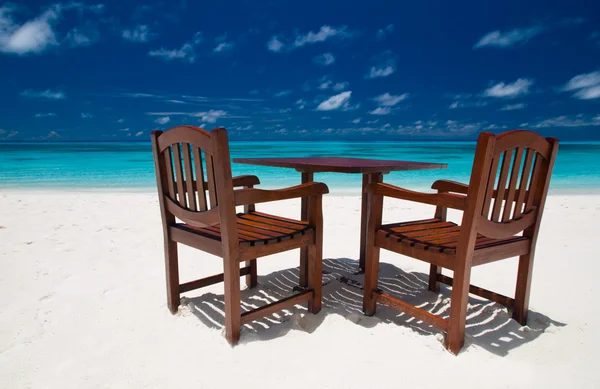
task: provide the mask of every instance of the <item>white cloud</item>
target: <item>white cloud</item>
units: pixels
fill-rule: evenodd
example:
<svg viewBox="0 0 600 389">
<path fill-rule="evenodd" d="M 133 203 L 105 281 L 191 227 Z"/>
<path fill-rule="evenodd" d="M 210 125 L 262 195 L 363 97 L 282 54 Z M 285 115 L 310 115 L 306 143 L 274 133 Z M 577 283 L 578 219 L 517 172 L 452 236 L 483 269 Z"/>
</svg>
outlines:
<svg viewBox="0 0 600 389">
<path fill-rule="evenodd" d="M 325 77 L 320 80 L 320 85 L 319 83 L 318 89 L 323 90 L 329 89 L 333 84 L 333 81 L 330 80 Z"/>
<path fill-rule="evenodd" d="M 87 46 L 91 45 L 99 39 L 97 31 L 94 29 L 88 29 L 88 31 L 83 31 L 79 28 L 73 28 L 66 36 L 65 41 L 70 47 Z"/>
<path fill-rule="evenodd" d="M 355 124 L 357 124 L 361 122 L 361 119 L 359 118 L 355 118 L 357 119 L 353 119 L 351 122 Z"/>
<path fill-rule="evenodd" d="M 347 82 L 338 82 L 334 84 L 333 83 L 332 89 L 335 91 L 342 91 L 348 88 L 349 87 L 349 83 Z"/>
<path fill-rule="evenodd" d="M 339 136 L 350 135 L 363 135 L 372 137 L 377 134 L 396 136 L 413 136 L 431 138 L 446 137 L 444 138 L 470 137 L 480 131 L 488 129 L 506 128 L 506 126 L 500 126 L 486 122 L 461 122 L 449 120 L 444 122 L 429 120 L 420 120 L 413 123 L 403 125 L 393 126 L 389 123 L 384 124 L 376 127 L 372 125 L 379 120 L 367 121 L 366 125 L 361 127 L 331 128 L 322 131 L 327 134 L 335 134 Z"/>
<path fill-rule="evenodd" d="M 323 54 L 316 56 L 313 58 L 313 62 L 320 65 L 327 66 L 332 64 L 335 62 L 335 58 L 332 53 L 323 53 Z"/>
<path fill-rule="evenodd" d="M 218 109 L 210 109 L 209 111 L 197 112 L 184 112 L 180 111 L 160 112 L 146 112 L 146 115 L 153 116 L 185 116 L 199 118 L 204 122 L 211 123 L 217 122 L 216 121 L 221 118 L 235 118 L 239 119 L 244 118 L 250 118 L 247 116 L 235 116 L 229 115 L 226 111 Z"/>
<path fill-rule="evenodd" d="M 98 4 L 90 6 L 89 5 L 89 9 L 93 12 L 96 13 L 100 13 L 104 11 L 105 7 L 105 5 L 103 4 Z"/>
<path fill-rule="evenodd" d="M 66 97 L 65 93 L 61 91 L 53 91 L 49 89 L 41 91 L 28 90 L 20 92 L 21 96 L 29 98 L 43 98 L 53 100 L 58 100 L 65 99 Z"/>
<path fill-rule="evenodd" d="M 213 52 L 222 53 L 220 52 L 225 52 L 229 51 L 233 49 L 234 43 L 230 42 L 220 42 L 213 50 Z"/>
<path fill-rule="evenodd" d="M 60 134 L 56 131 L 51 131 L 42 139 L 49 139 L 56 138 L 60 138 Z"/>
<path fill-rule="evenodd" d="M 484 107 L 488 105 L 488 102 L 484 101 L 472 101 L 474 102 L 467 101 L 463 101 L 457 100 L 452 103 L 448 108 L 451 109 L 463 108 L 474 107 Z"/>
<path fill-rule="evenodd" d="M 227 112 L 222 110 L 212 110 L 212 109 L 206 112 L 200 112 L 193 115 L 193 116 L 200 117 L 203 122 L 211 123 L 215 123 L 219 118 L 225 117 L 227 116 Z"/>
<path fill-rule="evenodd" d="M 0 139 L 5 140 L 15 136 L 18 135 L 18 131 L 15 131 L 13 130 L 7 134 L 7 131 L 2 129 L 0 129 Z"/>
<path fill-rule="evenodd" d="M 347 32 L 347 26 L 342 26 L 337 28 L 326 25 L 323 25 L 317 33 L 310 31 L 306 34 L 297 36 L 294 42 L 294 47 L 301 47 L 307 44 L 313 44 L 319 42 L 323 42 L 331 38 L 336 37 L 347 37 L 351 35 L 351 34 Z"/>
<path fill-rule="evenodd" d="M 342 82 L 337 82 L 335 83 L 326 76 L 324 76 L 317 82 L 319 82 L 318 89 L 323 90 L 331 89 L 337 92 L 343 91 L 349 87 L 349 83 L 344 81 Z"/>
<path fill-rule="evenodd" d="M 90 113 L 81 113 L 81 118 L 86 119 L 93 118 L 94 116 Z"/>
<path fill-rule="evenodd" d="M 378 30 L 376 36 L 378 40 L 382 40 L 383 39 L 388 35 L 392 33 L 394 29 L 394 24 L 390 24 L 385 27 L 381 29 Z"/>
<path fill-rule="evenodd" d="M 391 110 L 390 107 L 379 107 L 374 110 L 369 112 L 369 114 L 374 115 L 386 115 L 390 114 Z"/>
<path fill-rule="evenodd" d="M 194 36 L 191 42 L 184 43 L 180 49 L 175 49 L 169 50 L 162 47 L 157 50 L 153 50 L 147 53 L 149 56 L 162 58 L 168 61 L 178 59 L 191 63 L 195 62 L 197 56 L 195 50 L 196 46 L 198 46 L 202 41 L 202 34 L 199 32 L 194 35 Z"/>
<path fill-rule="evenodd" d="M 593 117 L 587 117 L 582 114 L 574 116 L 565 116 L 565 115 L 547 119 L 541 121 L 531 126 L 534 128 L 568 127 L 570 128 L 575 127 L 581 127 L 600 126 L 600 114 Z"/>
<path fill-rule="evenodd" d="M 290 95 L 292 92 L 292 90 L 283 90 L 279 92 L 275 94 L 274 93 L 274 97 L 278 98 L 280 97 L 284 97 Z"/>
<path fill-rule="evenodd" d="M 149 41 L 154 35 L 150 30 L 150 28 L 146 25 L 138 25 L 132 29 L 127 29 L 122 32 L 122 37 L 126 40 L 133 42 L 139 43 L 143 43 Z"/>
<path fill-rule="evenodd" d="M 503 82 L 498 83 L 489 88 L 484 91 L 483 95 L 487 97 L 507 98 L 511 98 L 529 93 L 529 89 L 533 84 L 533 80 L 522 78 L 518 78 L 515 82 L 506 84 Z"/>
<path fill-rule="evenodd" d="M 590 87 L 600 84 L 600 71 L 596 71 L 589 73 L 581 74 L 574 77 L 563 87 L 563 90 L 568 91 Z"/>
<path fill-rule="evenodd" d="M 143 131 L 139 131 L 134 135 L 137 137 L 141 136 L 142 134 L 143 136 Z"/>
<path fill-rule="evenodd" d="M 576 91 L 573 96 L 579 99 L 591 99 L 600 98 L 600 71 L 596 71 L 589 73 L 581 74 L 574 77 L 561 89 L 564 91 Z"/>
<path fill-rule="evenodd" d="M 35 18 L 28 21 L 20 25 L 13 20 L 13 14 L 17 7 L 7 4 L 0 7 L 0 51 L 20 55 L 35 54 L 39 54 L 51 47 L 58 44 L 53 27 L 59 17 L 59 7 L 55 6 L 50 8 Z"/>
<path fill-rule="evenodd" d="M 372 100 L 376 101 L 380 106 L 385 106 L 387 107 L 394 106 L 400 102 L 408 98 L 408 93 L 406 93 L 399 95 L 392 95 L 388 93 L 384 93 L 384 94 L 377 96 Z"/>
<path fill-rule="evenodd" d="M 580 99 L 593 99 L 600 98 L 600 85 L 598 85 L 593 87 L 583 89 L 574 94 L 576 95 L 575 96 Z"/>
<path fill-rule="evenodd" d="M 318 105 L 317 110 L 321 111 L 325 111 L 334 110 L 341 108 L 348 108 L 352 92 L 350 91 L 346 91 L 339 94 L 333 96 L 323 101 Z"/>
<path fill-rule="evenodd" d="M 116 121 L 119 123 L 123 123 L 125 121 L 124 118 L 121 118 Z"/>
<path fill-rule="evenodd" d="M 521 43 L 521 44 L 525 43 L 530 39 L 544 31 L 543 26 L 533 26 L 526 28 L 517 28 L 502 32 L 497 30 L 490 32 L 485 35 L 475 44 L 473 48 L 476 49 L 488 46 L 495 47 L 509 47 L 513 45 Z"/>
<path fill-rule="evenodd" d="M 275 52 L 279 52 L 283 50 L 285 46 L 285 45 L 282 41 L 281 42 L 277 36 L 272 36 L 268 42 L 267 43 L 267 47 L 269 51 Z"/>
<path fill-rule="evenodd" d="M 347 26 L 333 27 L 323 24 L 317 32 L 310 31 L 305 34 L 297 34 L 295 39 L 293 41 L 287 40 L 280 35 L 272 35 L 267 44 L 268 51 L 277 52 L 281 52 L 285 50 L 289 51 L 298 48 L 308 45 L 326 41 L 333 38 L 347 38 L 352 36 L 353 34 L 347 30 Z"/>
<path fill-rule="evenodd" d="M 522 103 L 519 103 L 515 104 L 510 104 L 506 105 L 499 109 L 502 111 L 507 111 L 518 110 L 522 109 L 526 107 L 526 104 Z"/>
<path fill-rule="evenodd" d="M 163 116 L 165 117 L 160 117 L 155 120 L 155 123 L 162 124 L 160 125 L 168 123 L 170 121 L 170 117 L 168 116 Z"/>
<path fill-rule="evenodd" d="M 304 109 L 306 105 L 306 101 L 302 99 L 300 99 L 295 102 L 295 103 L 298 107 L 298 109 Z"/>
<path fill-rule="evenodd" d="M 36 17 L 22 22 L 16 20 L 15 13 L 27 8 L 7 3 L 0 7 L 0 52 L 9 53 L 19 55 L 39 54 L 59 45 L 64 45 L 70 48 L 89 45 L 98 41 L 98 33 L 91 18 L 87 19 L 86 24 L 82 27 L 74 26 L 60 41 L 56 29 L 57 25 L 62 18 L 65 10 L 77 10 L 79 20 L 83 11 L 90 11 L 97 15 L 103 8 L 102 4 L 90 6 L 77 2 L 69 2 L 67 3 L 55 3 L 48 7 Z"/>
<path fill-rule="evenodd" d="M 386 77 L 394 73 L 396 69 L 396 63 L 394 59 L 389 59 L 380 65 L 372 66 L 369 71 L 365 76 L 366 79 L 372 79 L 380 77 Z"/>
<path fill-rule="evenodd" d="M 124 132 L 129 132 L 130 128 L 123 128 L 119 129 L 119 131 Z"/>
<path fill-rule="evenodd" d="M 58 115 L 55 113 L 36 113 L 34 116 L 37 118 L 51 117 L 55 117 Z"/>
</svg>

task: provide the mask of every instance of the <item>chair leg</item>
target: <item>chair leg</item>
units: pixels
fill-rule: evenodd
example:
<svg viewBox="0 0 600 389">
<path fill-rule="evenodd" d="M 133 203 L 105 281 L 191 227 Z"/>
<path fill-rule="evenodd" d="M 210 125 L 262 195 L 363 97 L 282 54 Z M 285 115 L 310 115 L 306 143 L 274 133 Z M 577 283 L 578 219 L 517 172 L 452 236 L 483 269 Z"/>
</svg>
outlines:
<svg viewBox="0 0 600 389">
<path fill-rule="evenodd" d="M 224 267 L 224 290 L 226 339 L 231 345 L 235 345 L 239 341 L 241 328 L 241 307 L 240 284 L 239 267 L 238 263 L 227 256 L 223 257 Z"/>
<path fill-rule="evenodd" d="M 522 325 L 527 325 L 528 310 L 533 264 L 533 256 L 529 254 L 520 256 L 519 261 L 515 297 L 515 301 L 512 316 L 512 318 Z"/>
<path fill-rule="evenodd" d="M 179 282 L 178 259 L 177 243 L 168 239 L 165 243 L 165 268 L 166 276 L 167 298 L 167 303 L 169 311 L 173 314 L 177 314 L 180 303 Z"/>
<path fill-rule="evenodd" d="M 308 278 L 307 276 L 308 288 L 313 289 L 313 295 L 312 299 L 308 301 L 308 309 L 311 313 L 316 314 L 320 312 L 322 304 L 322 238 L 320 243 L 311 244 L 308 248 Z"/>
<path fill-rule="evenodd" d="M 245 262 L 245 266 L 249 266 L 250 268 L 250 274 L 247 274 L 245 277 L 246 284 L 248 288 L 252 288 L 256 286 L 257 286 L 258 282 L 257 277 L 257 259 L 253 259 Z"/>
<path fill-rule="evenodd" d="M 440 288 L 439 287 L 439 283 L 437 279 L 438 274 L 441 274 L 442 270 L 442 268 L 438 266 L 431 264 L 430 267 L 428 290 L 435 293 L 439 293 Z"/>
<path fill-rule="evenodd" d="M 454 354 L 458 354 L 464 343 L 464 338 L 466 322 L 466 318 L 470 281 L 471 266 L 468 264 L 462 269 L 455 269 L 452 288 L 450 314 L 448 330 L 446 338 L 446 346 L 448 350 Z"/>
<path fill-rule="evenodd" d="M 373 242 L 367 242 L 365 257 L 365 264 L 363 300 L 363 312 L 368 316 L 373 316 L 376 312 L 376 301 L 372 295 L 373 290 L 377 289 L 378 285 L 379 258 L 380 254 L 380 248 L 375 246 Z"/>
</svg>

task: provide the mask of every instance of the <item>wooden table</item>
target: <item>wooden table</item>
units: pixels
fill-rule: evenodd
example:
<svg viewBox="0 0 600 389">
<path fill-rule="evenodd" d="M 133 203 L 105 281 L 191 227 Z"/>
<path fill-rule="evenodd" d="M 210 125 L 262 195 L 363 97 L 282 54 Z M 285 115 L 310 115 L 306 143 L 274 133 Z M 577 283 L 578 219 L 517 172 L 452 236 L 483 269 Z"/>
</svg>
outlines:
<svg viewBox="0 0 600 389">
<path fill-rule="evenodd" d="M 359 258 L 359 271 L 364 271 L 366 227 L 369 197 L 365 192 L 366 184 L 382 182 L 382 176 L 392 171 L 441 169 L 447 168 L 447 164 L 415 162 L 391 160 L 382 160 L 355 158 L 329 157 L 312 157 L 308 158 L 239 158 L 233 159 L 234 163 L 276 167 L 292 168 L 301 173 L 301 183 L 313 182 L 314 172 L 329 172 L 363 174 L 362 191 L 360 251 Z M 300 257 L 300 279 L 303 280 L 307 265 L 307 250 L 302 249 Z M 308 200 L 302 197 L 301 210 L 301 220 L 307 220 L 308 214 Z"/>
</svg>

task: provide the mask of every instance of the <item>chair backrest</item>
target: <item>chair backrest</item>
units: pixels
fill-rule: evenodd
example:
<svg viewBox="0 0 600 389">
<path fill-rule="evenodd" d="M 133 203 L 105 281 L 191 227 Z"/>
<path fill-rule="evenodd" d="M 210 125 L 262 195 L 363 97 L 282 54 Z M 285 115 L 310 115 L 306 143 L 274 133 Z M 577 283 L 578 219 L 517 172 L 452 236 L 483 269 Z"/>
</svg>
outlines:
<svg viewBox="0 0 600 389">
<path fill-rule="evenodd" d="M 226 129 L 218 128 L 208 132 L 195 126 L 178 126 L 164 132 L 156 130 L 151 135 L 159 199 L 165 227 L 175 222 L 176 218 L 191 226 L 202 227 L 214 225 L 226 217 L 235 219 L 235 206 L 233 200 L 233 191 L 231 165 Z"/>
<path fill-rule="evenodd" d="M 463 223 L 467 222 L 477 233 L 488 237 L 500 239 L 512 236 L 526 230 L 532 235 L 539 225 L 558 148 L 558 140 L 554 138 L 544 138 L 535 132 L 522 130 L 515 130 L 496 135 L 487 132 L 481 133 L 478 140 L 468 194 L 468 205 L 464 216 Z"/>
</svg>

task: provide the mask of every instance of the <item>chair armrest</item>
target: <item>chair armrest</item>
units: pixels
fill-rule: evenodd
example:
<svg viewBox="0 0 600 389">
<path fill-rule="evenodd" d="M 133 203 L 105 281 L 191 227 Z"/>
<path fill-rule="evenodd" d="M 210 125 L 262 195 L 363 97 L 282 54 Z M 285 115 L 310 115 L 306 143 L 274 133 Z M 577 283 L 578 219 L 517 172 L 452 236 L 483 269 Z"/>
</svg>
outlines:
<svg viewBox="0 0 600 389">
<path fill-rule="evenodd" d="M 232 178 L 233 186 L 236 187 L 248 186 L 251 187 L 255 185 L 259 185 L 260 181 L 258 177 L 254 175 L 243 175 L 241 176 L 237 176 Z"/>
<path fill-rule="evenodd" d="M 467 197 L 462 195 L 443 193 L 425 193 L 408 190 L 393 185 L 382 183 L 376 183 L 367 185 L 366 192 L 379 195 L 411 201 L 456 209 L 465 210 Z"/>
<path fill-rule="evenodd" d="M 455 181 L 445 180 L 437 180 L 432 184 L 431 188 L 437 190 L 441 192 L 451 192 L 464 194 L 468 194 L 468 185 L 460 183 Z"/>
<path fill-rule="evenodd" d="M 328 187 L 324 183 L 312 182 L 311 182 L 283 189 L 272 190 L 256 189 L 253 188 L 234 190 L 235 206 L 252 204 L 275 201 L 288 199 L 312 196 L 320 196 L 329 193 Z"/>
</svg>

